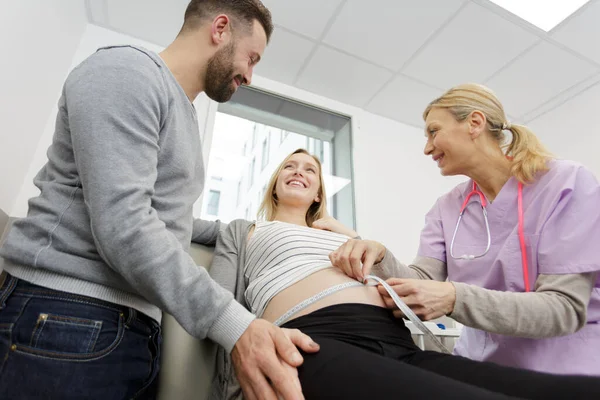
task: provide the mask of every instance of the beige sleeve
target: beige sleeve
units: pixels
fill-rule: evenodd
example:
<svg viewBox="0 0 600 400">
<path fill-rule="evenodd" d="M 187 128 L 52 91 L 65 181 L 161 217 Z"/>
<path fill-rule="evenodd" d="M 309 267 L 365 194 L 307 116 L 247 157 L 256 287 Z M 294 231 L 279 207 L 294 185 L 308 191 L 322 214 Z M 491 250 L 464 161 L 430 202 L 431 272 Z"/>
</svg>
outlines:
<svg viewBox="0 0 600 400">
<path fill-rule="evenodd" d="M 386 249 L 385 255 L 381 262 L 373 266 L 372 271 L 373 274 L 383 279 L 393 278 L 420 279 L 442 281 L 446 281 L 447 275 L 446 264 L 439 260 L 427 257 L 417 257 L 408 267 L 396 259 L 389 249 Z"/>
<path fill-rule="evenodd" d="M 496 291 L 458 282 L 453 282 L 456 289 L 456 301 L 454 309 L 450 317 L 465 325 L 493 333 L 530 338 L 546 338 L 571 334 L 582 328 L 587 322 L 587 309 L 597 272 L 577 274 L 540 275 L 536 281 L 535 292 L 523 293 Z"/>
<path fill-rule="evenodd" d="M 535 283 L 535 292 L 525 293 L 508 292 L 491 290 L 459 282 L 453 282 L 456 289 L 456 303 L 450 317 L 465 325 L 493 333 L 530 338 L 545 338 L 571 334 L 582 328 L 587 323 L 587 308 L 597 273 L 540 275 Z M 427 279 L 445 282 L 447 276 L 446 264 L 439 260 L 427 257 L 418 257 L 408 266 L 397 260 L 390 251 L 386 249 L 386 254 L 380 263 L 373 265 L 372 273 L 381 278 Z"/>
</svg>

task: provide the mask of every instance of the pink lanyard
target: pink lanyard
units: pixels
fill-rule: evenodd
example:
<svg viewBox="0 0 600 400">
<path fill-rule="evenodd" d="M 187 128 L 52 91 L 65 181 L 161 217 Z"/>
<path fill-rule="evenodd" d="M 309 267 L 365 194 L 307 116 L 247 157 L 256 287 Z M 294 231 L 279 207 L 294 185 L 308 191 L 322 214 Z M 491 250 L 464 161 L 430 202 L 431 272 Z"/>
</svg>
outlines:
<svg viewBox="0 0 600 400">
<path fill-rule="evenodd" d="M 518 213 L 519 219 L 518 226 L 518 230 L 521 252 L 522 260 L 523 274 L 525 289 L 526 293 L 531 291 L 529 279 L 528 265 L 526 253 L 526 248 L 524 230 L 524 214 L 522 200 L 522 195 L 523 185 L 520 181 L 518 184 Z"/>
</svg>

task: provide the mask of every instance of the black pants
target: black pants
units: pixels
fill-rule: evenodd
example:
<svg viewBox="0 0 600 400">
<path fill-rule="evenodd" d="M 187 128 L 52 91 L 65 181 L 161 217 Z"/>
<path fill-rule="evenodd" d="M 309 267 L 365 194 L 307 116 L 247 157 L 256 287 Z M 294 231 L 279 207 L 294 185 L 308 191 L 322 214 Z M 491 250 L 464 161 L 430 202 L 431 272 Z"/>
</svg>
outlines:
<svg viewBox="0 0 600 400">
<path fill-rule="evenodd" d="M 409 331 L 402 320 L 394 318 L 388 310 L 373 306 L 357 304 L 344 304 L 325 308 L 293 320 L 282 326 L 286 328 L 296 328 L 309 335 L 320 345 L 320 352 L 313 354 L 303 354 L 304 362 L 299 369 L 299 376 L 306 399 L 471 399 L 538 399 L 542 400 L 559 399 L 600 399 L 600 378 L 579 376 L 560 376 L 501 366 L 493 363 L 475 361 L 462 357 L 430 351 L 422 351 L 413 343 Z"/>
</svg>

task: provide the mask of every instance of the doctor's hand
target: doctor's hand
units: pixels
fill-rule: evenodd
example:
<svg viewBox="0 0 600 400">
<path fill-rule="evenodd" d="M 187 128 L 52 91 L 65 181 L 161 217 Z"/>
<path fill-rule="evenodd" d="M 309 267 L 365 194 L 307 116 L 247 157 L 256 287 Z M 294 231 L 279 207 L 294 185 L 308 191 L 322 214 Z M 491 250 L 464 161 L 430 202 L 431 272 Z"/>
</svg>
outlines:
<svg viewBox="0 0 600 400">
<path fill-rule="evenodd" d="M 334 218 L 330 216 L 326 215 L 326 216 L 317 220 L 313 222 L 312 227 L 316 229 L 326 230 L 329 231 L 345 235 L 353 238 L 358 236 L 357 232 L 347 227 L 343 224 Z"/>
<path fill-rule="evenodd" d="M 390 278 L 386 282 L 393 288 L 396 293 L 412 310 L 421 320 L 428 321 L 452 313 L 456 299 L 456 291 L 454 285 L 450 282 L 440 282 L 431 280 L 409 279 Z M 400 311 L 388 293 L 382 285 L 378 285 L 378 289 L 387 307 L 395 310 L 394 315 L 400 319 L 405 315 Z"/>
<path fill-rule="evenodd" d="M 265 320 L 257 319 L 252 322 L 244 333 L 236 343 L 231 355 L 237 377 L 244 394 L 244 398 L 251 400 L 258 399 L 276 400 L 280 398 L 288 400 L 304 399 L 295 368 L 302 364 L 303 359 L 295 346 L 308 353 L 319 351 L 319 346 L 308 336 L 297 330 L 284 330 Z"/>
<path fill-rule="evenodd" d="M 328 256 L 333 266 L 339 268 L 348 276 L 363 282 L 365 276 L 369 275 L 373 265 L 380 262 L 386 254 L 386 248 L 381 243 L 369 240 L 349 240 Z"/>
</svg>

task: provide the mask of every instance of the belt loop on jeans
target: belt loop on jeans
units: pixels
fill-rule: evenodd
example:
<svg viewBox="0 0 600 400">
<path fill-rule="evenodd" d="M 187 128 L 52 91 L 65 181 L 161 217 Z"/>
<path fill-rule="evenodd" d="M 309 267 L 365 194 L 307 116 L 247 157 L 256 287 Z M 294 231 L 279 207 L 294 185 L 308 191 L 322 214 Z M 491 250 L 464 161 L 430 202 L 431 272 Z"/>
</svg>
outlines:
<svg viewBox="0 0 600 400">
<path fill-rule="evenodd" d="M 4 270 L 0 275 L 0 311 L 5 307 L 5 303 L 8 298 L 12 293 L 17 285 L 18 279 L 10 275 Z"/>
<path fill-rule="evenodd" d="M 126 310 L 126 316 L 125 325 L 126 327 L 130 327 L 137 317 L 137 313 L 136 310 L 130 307 L 129 306 Z"/>
<path fill-rule="evenodd" d="M 1 289 L 4 283 L 7 278 L 8 274 L 6 271 L 2 271 L 0 274 L 0 287 Z"/>
</svg>

